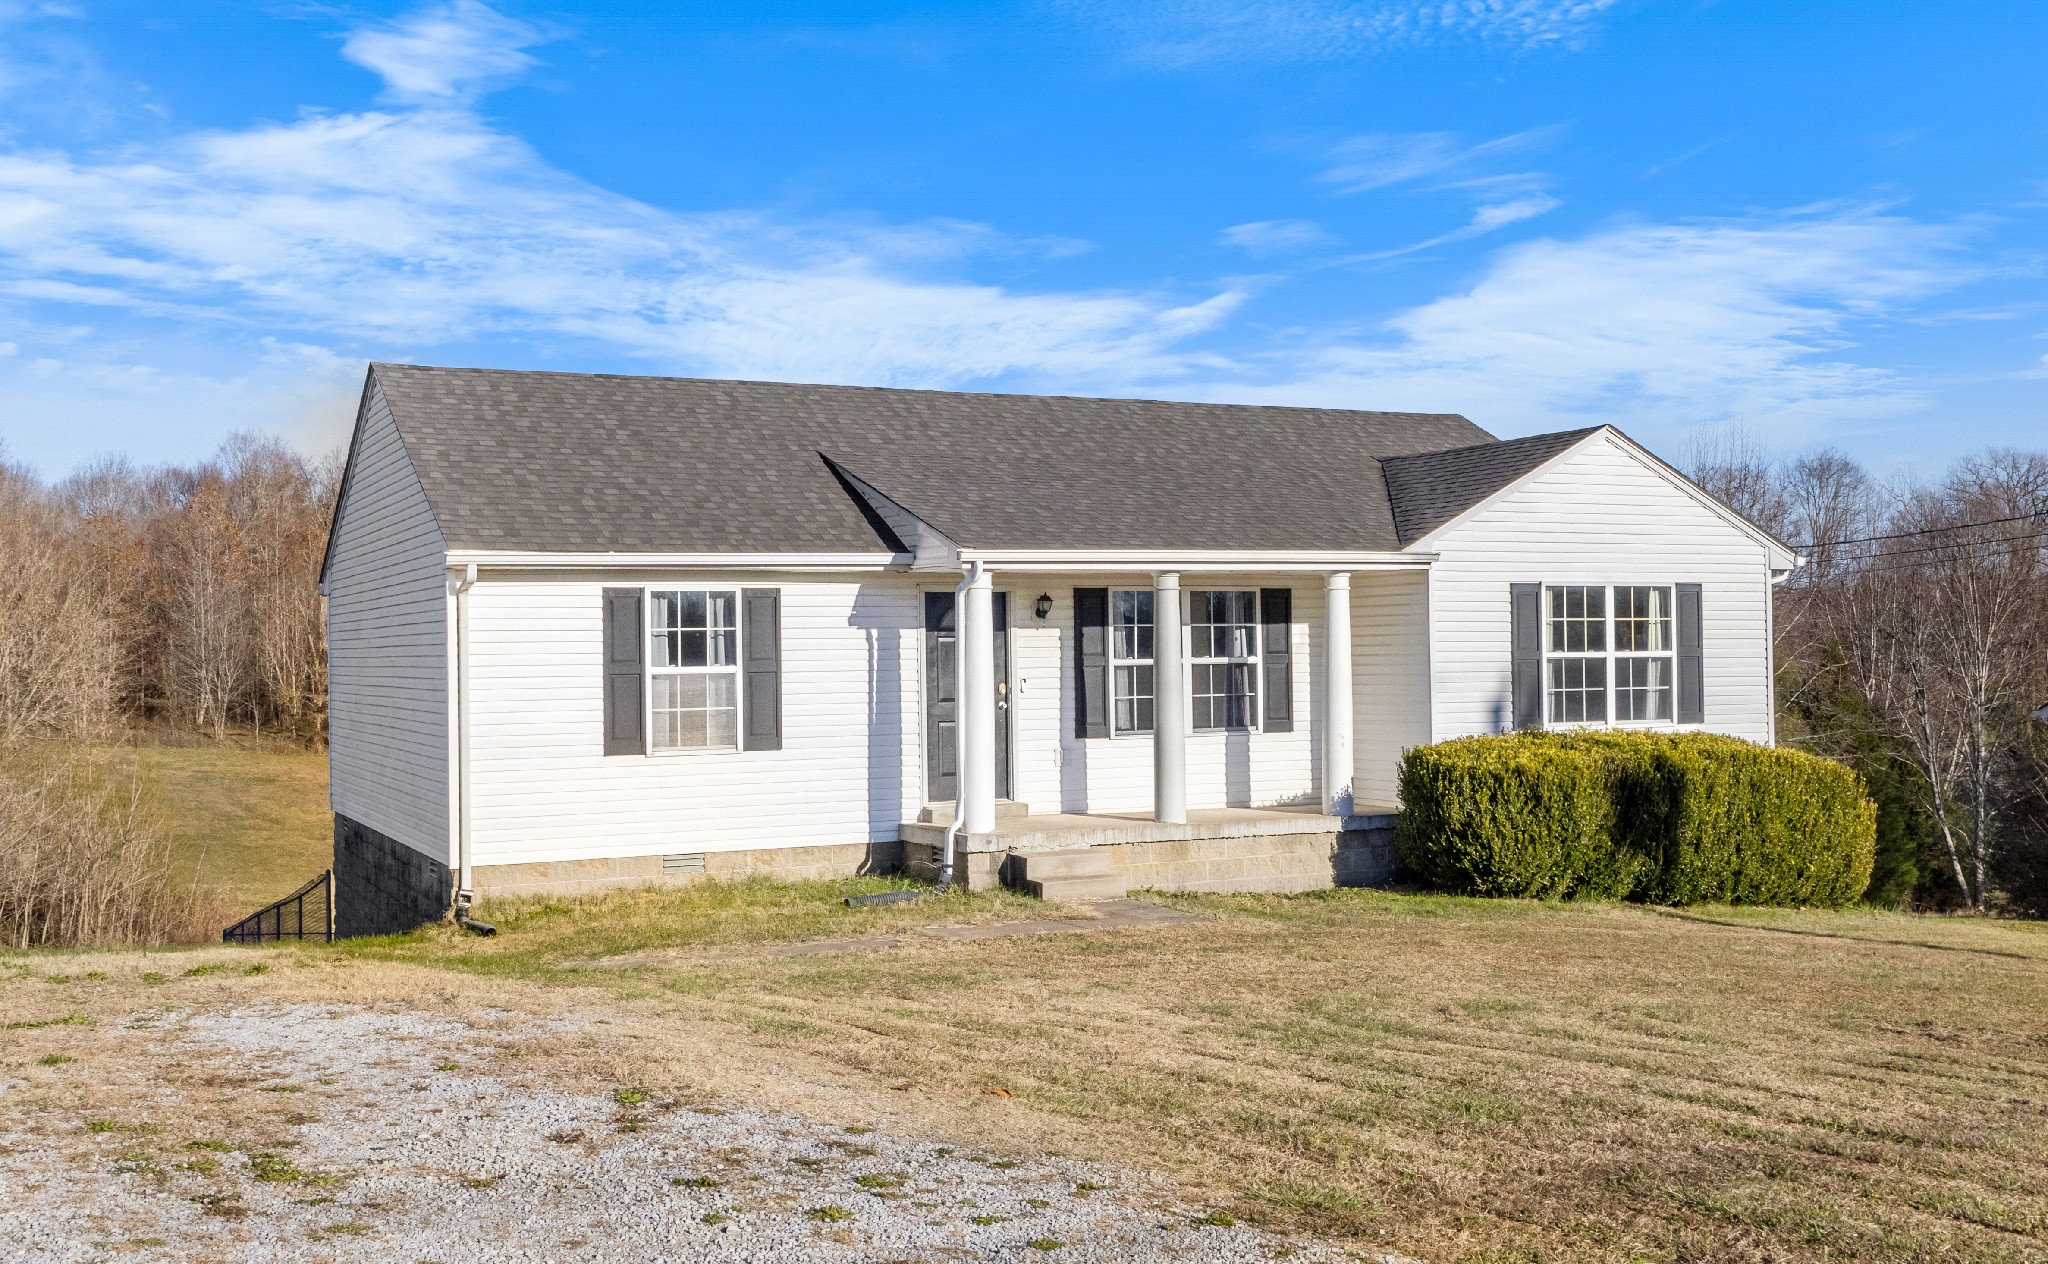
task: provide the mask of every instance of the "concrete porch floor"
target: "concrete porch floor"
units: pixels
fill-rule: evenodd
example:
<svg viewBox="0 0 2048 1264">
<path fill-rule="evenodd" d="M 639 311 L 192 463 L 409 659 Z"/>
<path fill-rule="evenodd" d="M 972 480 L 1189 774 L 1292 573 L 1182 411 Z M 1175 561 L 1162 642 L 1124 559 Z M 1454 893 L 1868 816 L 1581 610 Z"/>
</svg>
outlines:
<svg viewBox="0 0 2048 1264">
<path fill-rule="evenodd" d="M 1329 816 L 1309 807 L 1190 809 L 1186 825 L 1155 822 L 1148 813 L 1024 813 L 1021 805 L 1000 804 L 993 833 L 961 836 L 960 849 L 971 853 L 1045 851 L 1120 844 L 1159 843 L 1304 834 L 1323 835 L 1359 830 L 1391 829 L 1396 808 L 1364 807 L 1350 816 Z M 901 823 L 900 836 L 904 843 L 939 848 L 952 815 L 950 804 L 938 804 L 928 811 L 933 820 Z"/>
</svg>

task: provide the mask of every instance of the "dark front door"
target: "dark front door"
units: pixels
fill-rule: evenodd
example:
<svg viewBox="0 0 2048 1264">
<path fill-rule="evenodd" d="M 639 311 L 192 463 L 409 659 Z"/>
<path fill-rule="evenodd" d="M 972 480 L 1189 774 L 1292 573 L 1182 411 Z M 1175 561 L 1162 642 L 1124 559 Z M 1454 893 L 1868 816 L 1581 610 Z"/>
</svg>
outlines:
<svg viewBox="0 0 2048 1264">
<path fill-rule="evenodd" d="M 958 792 L 955 735 L 958 708 L 955 693 L 955 601 L 951 592 L 927 592 L 923 598 L 926 651 L 925 675 L 928 799 L 936 803 L 955 800 Z M 1007 634 L 1007 593 L 992 592 L 995 680 L 996 798 L 1011 798 L 1010 760 L 1009 649 Z"/>
</svg>

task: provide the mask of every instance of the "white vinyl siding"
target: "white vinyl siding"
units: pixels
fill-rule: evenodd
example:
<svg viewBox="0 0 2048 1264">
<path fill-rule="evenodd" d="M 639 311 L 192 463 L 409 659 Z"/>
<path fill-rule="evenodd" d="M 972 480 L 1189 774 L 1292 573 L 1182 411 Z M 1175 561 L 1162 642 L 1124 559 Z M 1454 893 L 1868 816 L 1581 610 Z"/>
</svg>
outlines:
<svg viewBox="0 0 2048 1264">
<path fill-rule="evenodd" d="M 486 575 L 471 592 L 471 666 L 473 842 L 477 865 L 892 841 L 921 806 L 920 659 L 922 650 L 919 584 L 912 576 L 791 577 L 786 575 L 634 576 L 652 590 L 777 587 L 781 593 L 783 748 L 775 751 L 729 751 L 703 757 L 602 755 L 602 589 L 618 578 Z"/>
<path fill-rule="evenodd" d="M 1429 576 L 1422 572 L 1361 572 L 1353 575 L 1354 802 L 1359 813 L 1391 810 L 1398 802 L 1398 764 L 1406 750 L 1432 741 L 1430 705 Z"/>
<path fill-rule="evenodd" d="M 1541 470 L 1504 496 L 1447 527 L 1422 546 L 1440 554 L 1431 579 L 1433 718 L 1435 739 L 1512 729 L 1509 585 L 1522 582 L 1606 586 L 1611 605 L 1613 585 L 1700 583 L 1702 587 L 1705 729 L 1763 742 L 1772 740 L 1768 562 L 1764 545 L 1612 437 L 1602 433 Z M 1362 712 L 1355 721 L 1362 735 L 1370 721 Z M 1548 596 L 1542 611 L 1548 645 Z"/>
<path fill-rule="evenodd" d="M 443 538 L 381 392 L 373 387 L 367 399 L 335 530 L 327 576 L 330 790 L 331 809 L 444 862 L 448 860 L 450 816 L 448 650 L 451 614 Z"/>
</svg>

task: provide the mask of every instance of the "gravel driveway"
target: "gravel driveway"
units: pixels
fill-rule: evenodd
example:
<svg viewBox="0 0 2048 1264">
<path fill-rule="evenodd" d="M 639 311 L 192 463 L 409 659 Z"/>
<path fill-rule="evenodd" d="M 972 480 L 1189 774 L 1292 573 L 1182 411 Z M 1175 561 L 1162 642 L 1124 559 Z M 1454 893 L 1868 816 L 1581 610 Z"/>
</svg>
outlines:
<svg viewBox="0 0 2048 1264">
<path fill-rule="evenodd" d="M 153 1056 L 251 1100 L 295 1106 L 261 1142 L 228 1140 L 172 1075 L 140 1081 L 126 1114 L 97 1121 L 66 1116 L 59 1088 L 25 1080 L 0 1086 L 0 1258 L 26 1260 L 648 1261 L 1226 1261 L 1334 1256 L 1162 1201 L 1136 1176 L 1068 1160 L 985 1153 L 857 1125 L 831 1126 L 769 1111 L 657 1100 L 627 1089 L 609 1095 L 540 1083 L 505 1053 L 504 1036 L 542 1030 L 503 1016 L 498 1030 L 415 1014 L 309 1005 L 142 1017 Z"/>
</svg>

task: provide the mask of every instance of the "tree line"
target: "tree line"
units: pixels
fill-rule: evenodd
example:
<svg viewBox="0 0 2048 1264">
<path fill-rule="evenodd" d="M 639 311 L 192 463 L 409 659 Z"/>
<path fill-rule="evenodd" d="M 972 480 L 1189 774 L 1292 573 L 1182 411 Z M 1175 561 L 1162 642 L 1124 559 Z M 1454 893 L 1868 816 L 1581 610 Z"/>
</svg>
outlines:
<svg viewBox="0 0 2048 1264">
<path fill-rule="evenodd" d="M 39 737 L 90 738 L 136 723 L 165 722 L 195 727 L 220 738 L 234 728 L 316 742 L 323 738 L 326 700 L 324 626 L 316 585 L 339 474 L 339 460 L 307 461 L 274 440 L 245 435 L 229 439 L 212 459 L 195 465 L 143 468 L 121 457 L 104 458 L 54 485 L 16 465 L 0 465 L 0 742 Z"/>
<path fill-rule="evenodd" d="M 1780 740 L 1845 761 L 1861 771 L 1879 807 L 1879 857 L 1869 896 L 1874 902 L 2048 914 L 2048 453 L 2000 450 L 1960 460 L 1938 478 L 1883 481 L 1832 448 L 1776 464 L 1738 438 L 1696 451 L 1689 471 L 1698 483 L 1801 552 L 1806 562 L 1778 589 L 1774 602 Z"/>
</svg>

